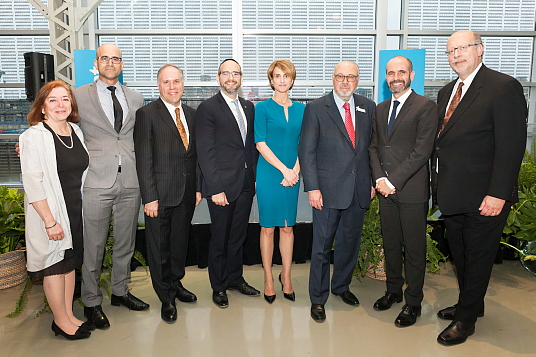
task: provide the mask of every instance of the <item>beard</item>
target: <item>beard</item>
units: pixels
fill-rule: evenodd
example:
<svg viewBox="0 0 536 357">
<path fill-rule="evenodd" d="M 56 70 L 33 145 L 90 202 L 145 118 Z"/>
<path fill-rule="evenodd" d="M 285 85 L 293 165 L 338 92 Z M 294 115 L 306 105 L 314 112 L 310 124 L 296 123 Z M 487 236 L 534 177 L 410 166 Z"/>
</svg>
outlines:
<svg viewBox="0 0 536 357">
<path fill-rule="evenodd" d="M 410 79 L 407 83 L 405 80 L 392 80 L 394 81 L 389 82 L 388 86 L 392 93 L 400 93 L 405 91 L 410 86 L 411 82 Z M 403 85 L 403 86 L 397 89 L 393 89 L 394 84 L 398 84 L 396 83 L 402 83 Z"/>
<path fill-rule="evenodd" d="M 239 90 L 241 85 L 236 81 L 230 81 L 230 80 L 225 82 L 221 85 L 220 86 L 223 91 L 228 94 L 233 95 L 237 94 Z"/>
</svg>

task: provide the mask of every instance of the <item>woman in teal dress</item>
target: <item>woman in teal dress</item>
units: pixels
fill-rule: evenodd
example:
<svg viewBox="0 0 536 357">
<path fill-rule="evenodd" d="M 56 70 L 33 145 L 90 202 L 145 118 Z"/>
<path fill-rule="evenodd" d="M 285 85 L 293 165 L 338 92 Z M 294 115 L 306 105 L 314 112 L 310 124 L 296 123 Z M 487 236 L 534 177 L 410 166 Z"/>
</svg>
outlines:
<svg viewBox="0 0 536 357">
<path fill-rule="evenodd" d="M 282 272 L 278 275 L 285 298 L 294 301 L 295 296 L 291 281 L 291 269 L 294 239 L 293 228 L 296 222 L 296 218 L 299 187 L 299 176 L 300 168 L 298 160 L 298 149 L 301 127 L 305 105 L 291 100 L 288 94 L 293 85 L 296 77 L 295 66 L 289 60 L 277 60 L 270 65 L 267 74 L 274 93 L 272 98 L 257 104 L 255 108 L 255 140 L 257 149 L 261 155 L 257 167 L 257 179 L 256 186 L 261 228 L 260 239 L 260 245 L 265 278 L 264 295 L 266 301 L 272 303 L 276 297 L 274 286 L 272 270 L 272 260 L 274 245 L 274 233 L 276 227 L 280 227 L 280 249 L 282 260 Z"/>
</svg>

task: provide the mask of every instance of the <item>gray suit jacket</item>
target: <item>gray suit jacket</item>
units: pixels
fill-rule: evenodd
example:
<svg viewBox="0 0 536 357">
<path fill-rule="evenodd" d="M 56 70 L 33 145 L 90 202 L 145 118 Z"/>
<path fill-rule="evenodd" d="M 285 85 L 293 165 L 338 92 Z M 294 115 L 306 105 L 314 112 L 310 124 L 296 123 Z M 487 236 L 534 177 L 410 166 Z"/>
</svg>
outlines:
<svg viewBox="0 0 536 357">
<path fill-rule="evenodd" d="M 375 103 L 365 97 L 354 94 L 354 98 L 356 109 L 355 115 L 356 129 L 356 149 L 353 148 L 342 118 L 333 97 L 333 92 L 330 93 L 309 103 L 305 109 L 302 127 L 299 151 L 299 159 L 304 182 L 304 188 L 306 192 L 319 189 L 322 194 L 323 202 L 325 208 L 345 209 L 349 207 L 352 201 L 355 189 L 358 194 L 360 207 L 364 208 L 369 206 L 370 201 L 371 181 L 368 149 L 371 133 L 371 123 L 375 108 Z"/>
<path fill-rule="evenodd" d="M 432 100 L 412 92 L 405 102 L 397 116 L 390 134 L 387 134 L 389 111 L 391 103 L 391 97 L 378 105 L 373 120 L 373 133 L 369 150 L 372 175 L 374 181 L 381 177 L 388 177 L 389 181 L 394 185 L 397 191 L 395 195 L 400 202 L 407 203 L 420 203 L 427 202 L 430 196 L 429 183 L 429 159 L 431 155 L 438 124 L 437 117 L 437 106 Z"/>
<path fill-rule="evenodd" d="M 133 136 L 136 110 L 144 104 L 143 96 L 139 93 L 122 85 L 128 106 L 129 113 L 123 124 L 121 131 L 117 133 L 107 118 L 103 110 L 98 97 L 96 83 L 91 83 L 73 90 L 78 105 L 80 117 L 80 125 L 83 131 L 90 159 L 89 168 L 84 187 L 89 188 L 110 188 L 114 185 L 117 175 L 119 155 L 121 155 L 122 184 L 127 188 L 139 188 L 136 170 Z"/>
</svg>

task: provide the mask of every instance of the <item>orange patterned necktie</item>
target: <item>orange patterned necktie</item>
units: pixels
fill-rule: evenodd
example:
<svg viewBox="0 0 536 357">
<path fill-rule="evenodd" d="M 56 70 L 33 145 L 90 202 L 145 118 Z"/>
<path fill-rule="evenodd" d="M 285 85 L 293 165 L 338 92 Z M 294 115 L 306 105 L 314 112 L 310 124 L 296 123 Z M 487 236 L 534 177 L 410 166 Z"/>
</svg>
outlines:
<svg viewBox="0 0 536 357">
<path fill-rule="evenodd" d="M 461 99 L 462 90 L 463 82 L 460 82 L 458 86 L 457 90 L 449 106 L 439 133 L 438 136 L 442 133 L 445 127 L 454 111 L 457 107 Z"/>
<path fill-rule="evenodd" d="M 185 128 L 181 120 L 180 115 L 180 108 L 176 108 L 175 110 L 176 116 L 176 125 L 181 138 L 184 146 L 187 151 L 188 149 L 188 140 Z"/>
</svg>

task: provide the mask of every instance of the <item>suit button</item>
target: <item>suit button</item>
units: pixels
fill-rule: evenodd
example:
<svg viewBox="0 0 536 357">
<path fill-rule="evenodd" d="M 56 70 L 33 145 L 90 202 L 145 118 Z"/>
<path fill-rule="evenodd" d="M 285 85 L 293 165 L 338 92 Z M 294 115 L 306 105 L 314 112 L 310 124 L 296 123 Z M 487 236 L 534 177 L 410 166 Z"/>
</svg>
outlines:
<svg viewBox="0 0 536 357">
<path fill-rule="evenodd" d="M 353 170 L 352 169 L 351 174 L 355 174 L 355 171 Z"/>
<path fill-rule="evenodd" d="M 354 153 L 354 156 L 357 156 L 357 153 Z"/>
<path fill-rule="evenodd" d="M 438 151 L 440 150 L 440 147 L 436 147 L 435 150 Z"/>
<path fill-rule="evenodd" d="M 119 137 L 116 139 L 121 140 L 121 138 Z"/>
</svg>

